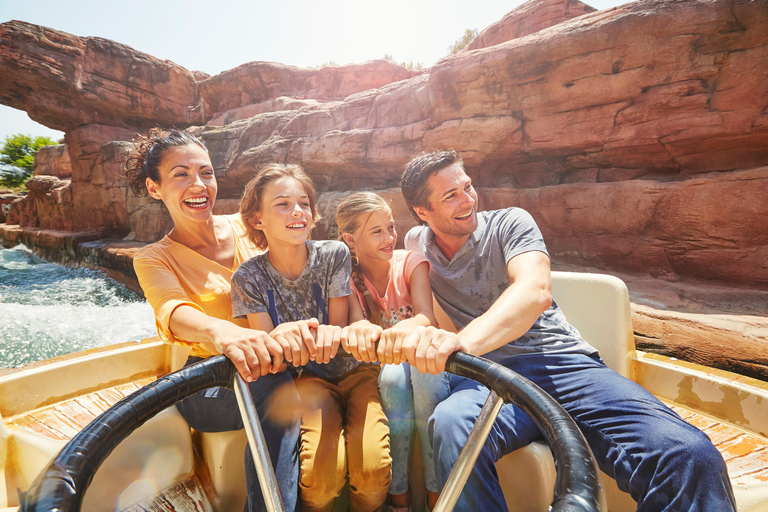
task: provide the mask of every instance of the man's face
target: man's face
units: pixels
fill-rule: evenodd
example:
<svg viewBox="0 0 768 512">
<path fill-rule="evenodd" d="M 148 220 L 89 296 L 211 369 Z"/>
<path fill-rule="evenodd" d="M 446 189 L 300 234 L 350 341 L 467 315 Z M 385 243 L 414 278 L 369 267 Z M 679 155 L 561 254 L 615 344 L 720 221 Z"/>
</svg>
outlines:
<svg viewBox="0 0 768 512">
<path fill-rule="evenodd" d="M 466 239 L 477 227 L 477 194 L 471 183 L 471 180 L 458 162 L 441 170 L 427 181 L 430 190 L 429 199 L 429 208 L 421 207 L 413 207 L 417 214 L 421 219 L 428 223 L 432 230 L 439 238 Z"/>
</svg>

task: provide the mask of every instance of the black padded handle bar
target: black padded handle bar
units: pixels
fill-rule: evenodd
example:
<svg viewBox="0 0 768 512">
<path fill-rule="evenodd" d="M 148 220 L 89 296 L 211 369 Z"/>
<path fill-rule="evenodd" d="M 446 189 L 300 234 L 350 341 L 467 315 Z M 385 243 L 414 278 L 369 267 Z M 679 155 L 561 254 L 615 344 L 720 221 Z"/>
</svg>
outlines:
<svg viewBox="0 0 768 512">
<path fill-rule="evenodd" d="M 158 413 L 179 401 L 207 388 L 220 386 L 232 388 L 235 368 L 225 356 L 215 356 L 160 378 L 119 401 L 95 419 L 69 441 L 61 451 L 41 472 L 25 494 L 21 496 L 21 512 L 80 511 L 85 491 L 90 484 L 96 471 L 114 448 L 140 426 Z"/>
<path fill-rule="evenodd" d="M 231 387 L 236 369 L 225 356 L 215 356 L 160 378 L 118 402 L 94 420 L 68 442 L 58 455 L 43 469 L 26 493 L 21 496 L 20 512 L 79 512 L 84 494 L 98 468 L 119 443 L 145 422 L 169 406 L 202 390 L 218 386 Z M 600 490 L 597 465 L 587 444 L 574 422 L 561 406 L 534 384 L 507 368 L 479 357 L 458 352 L 449 356 L 447 368 L 449 372 L 477 380 L 493 390 L 507 402 L 514 403 L 531 416 L 540 428 L 551 448 L 557 472 L 554 501 L 551 508 L 552 512 L 564 511 L 589 512 L 598 511 Z"/>
</svg>

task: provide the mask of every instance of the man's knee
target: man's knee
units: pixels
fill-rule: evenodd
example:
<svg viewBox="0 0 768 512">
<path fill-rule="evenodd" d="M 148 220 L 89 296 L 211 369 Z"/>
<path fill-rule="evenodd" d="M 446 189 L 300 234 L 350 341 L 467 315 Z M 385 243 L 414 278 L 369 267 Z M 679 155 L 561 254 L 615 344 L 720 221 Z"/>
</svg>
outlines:
<svg viewBox="0 0 768 512">
<path fill-rule="evenodd" d="M 691 428 L 689 435 L 672 450 L 668 452 L 668 459 L 674 459 L 673 465 L 687 467 L 696 473 L 711 473 L 720 470 L 725 470 L 725 463 L 723 457 L 706 434 L 695 428 Z M 665 463 L 671 463 L 667 459 Z"/>
</svg>

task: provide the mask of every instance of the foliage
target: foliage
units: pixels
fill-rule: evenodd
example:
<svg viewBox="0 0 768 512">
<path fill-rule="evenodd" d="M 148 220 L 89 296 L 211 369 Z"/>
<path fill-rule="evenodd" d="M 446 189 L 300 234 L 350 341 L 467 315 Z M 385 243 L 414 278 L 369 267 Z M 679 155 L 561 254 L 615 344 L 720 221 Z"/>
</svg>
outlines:
<svg viewBox="0 0 768 512">
<path fill-rule="evenodd" d="M 420 70 L 424 69 L 423 63 L 419 62 L 414 63 L 413 59 L 406 63 L 405 61 L 401 62 L 402 63 L 397 63 L 394 58 L 391 54 L 384 54 L 383 59 L 393 63 L 398 64 L 403 67 L 409 70 Z"/>
<path fill-rule="evenodd" d="M 16 135 L 7 136 L 0 150 L 0 185 L 11 187 L 20 187 L 33 173 L 34 158 L 38 150 L 43 146 L 56 144 L 57 143 L 48 137 L 40 136 L 33 138 L 31 136 L 22 134 L 14 134 Z"/>
<path fill-rule="evenodd" d="M 456 54 L 467 46 L 478 34 L 478 29 L 467 29 L 462 37 L 456 40 L 453 44 L 448 47 L 449 54 Z"/>
</svg>

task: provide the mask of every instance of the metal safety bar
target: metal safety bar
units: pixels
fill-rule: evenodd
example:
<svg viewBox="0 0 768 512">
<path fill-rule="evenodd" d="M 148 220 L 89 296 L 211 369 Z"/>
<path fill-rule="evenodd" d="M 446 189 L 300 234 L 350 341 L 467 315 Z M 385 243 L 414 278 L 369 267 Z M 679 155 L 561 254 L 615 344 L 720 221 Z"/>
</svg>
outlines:
<svg viewBox="0 0 768 512">
<path fill-rule="evenodd" d="M 236 372 L 233 385 L 244 428 L 254 463 L 259 482 L 268 512 L 285 512 L 276 478 L 257 411 L 247 383 L 243 379 L 240 374 Z"/>
<path fill-rule="evenodd" d="M 432 512 L 449 512 L 453 510 L 487 438 L 504 402 L 495 392 L 491 391 L 459 456 Z"/>
</svg>

